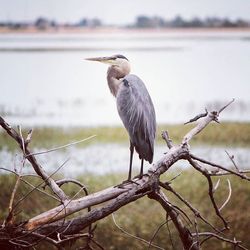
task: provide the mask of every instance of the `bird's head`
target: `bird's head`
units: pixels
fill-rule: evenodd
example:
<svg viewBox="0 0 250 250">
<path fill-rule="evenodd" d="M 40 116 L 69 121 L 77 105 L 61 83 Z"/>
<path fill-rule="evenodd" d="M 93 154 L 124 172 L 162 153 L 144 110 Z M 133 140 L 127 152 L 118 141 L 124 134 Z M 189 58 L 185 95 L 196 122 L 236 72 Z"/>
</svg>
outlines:
<svg viewBox="0 0 250 250">
<path fill-rule="evenodd" d="M 100 57 L 90 58 L 86 58 L 86 60 L 93 61 L 95 61 L 103 63 L 110 65 L 113 69 L 117 70 L 117 71 L 125 76 L 125 75 L 129 74 L 130 70 L 130 65 L 129 61 L 125 56 L 118 54 L 119 55 L 115 55 L 107 57 Z"/>
</svg>

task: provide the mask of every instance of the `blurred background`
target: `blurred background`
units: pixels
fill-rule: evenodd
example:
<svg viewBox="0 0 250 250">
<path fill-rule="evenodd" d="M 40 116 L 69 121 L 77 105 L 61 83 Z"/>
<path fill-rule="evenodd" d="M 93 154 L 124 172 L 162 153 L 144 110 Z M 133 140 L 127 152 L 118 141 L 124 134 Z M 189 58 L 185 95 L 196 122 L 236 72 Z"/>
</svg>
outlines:
<svg viewBox="0 0 250 250">
<path fill-rule="evenodd" d="M 212 4 L 208 1 L 183 3 L 183 1 L 130 1 L 124 2 L 112 0 L 104 1 L 39 1 L 21 0 L 23 1 L 0 1 L 0 66 L 1 70 L 0 81 L 1 86 L 0 113 L 8 116 L 8 121 L 29 126 L 82 126 L 121 125 L 116 109 L 114 100 L 109 94 L 106 82 L 106 66 L 88 62 L 83 58 L 116 54 L 124 54 L 131 61 L 133 73 L 141 77 L 146 84 L 154 102 L 159 124 L 172 123 L 182 123 L 193 115 L 208 107 L 236 98 L 236 102 L 221 118 L 230 121 L 250 121 L 250 76 L 249 72 L 250 58 L 250 18 L 246 1 L 238 2 L 230 0 Z"/>
<path fill-rule="evenodd" d="M 106 65 L 85 61 L 84 58 L 117 54 L 123 54 L 130 60 L 133 74 L 137 74 L 146 84 L 155 106 L 158 126 L 155 154 L 155 160 L 159 159 L 167 149 L 160 138 L 161 130 L 168 129 L 175 143 L 179 143 L 182 136 L 192 127 L 181 125 L 205 109 L 219 108 L 234 97 L 235 101 L 221 116 L 221 125 L 212 125 L 192 142 L 192 151 L 200 156 L 230 167 L 231 165 L 225 153 L 225 149 L 234 155 L 239 167 L 250 168 L 250 2 L 243 0 L 198 1 L 164 0 L 140 0 L 134 1 L 102 0 L 35 0 L 10 1 L 0 0 L 0 113 L 12 126 L 21 125 L 24 131 L 34 127 L 32 147 L 36 152 L 82 139 L 92 135 L 98 135 L 85 143 L 48 154 L 39 156 L 39 160 L 48 171 L 54 170 L 70 157 L 70 161 L 59 172 L 68 176 L 85 175 L 109 175 L 110 184 L 116 184 L 117 179 L 112 174 L 126 175 L 129 160 L 128 137 L 117 112 L 115 100 L 110 93 L 106 81 Z M 13 170 L 13 164 L 18 166 L 20 156 L 14 143 L 0 130 L 0 166 Z M 185 162 L 177 164 L 176 169 L 189 171 Z M 134 167 L 136 174 L 140 164 L 135 154 Z M 24 172 L 33 172 L 28 164 Z"/>
<path fill-rule="evenodd" d="M 84 139 L 78 137 L 96 134 L 97 138 L 91 140 L 93 148 L 88 148 L 90 154 L 96 151 L 106 156 L 107 152 L 99 143 L 104 142 L 111 146 L 107 157 L 107 167 L 103 168 L 103 162 L 97 162 L 85 152 L 83 161 L 88 169 L 100 169 L 96 172 L 111 171 L 119 165 L 123 170 L 127 163 L 127 136 L 117 112 L 115 100 L 111 95 L 107 86 L 106 77 L 107 66 L 83 60 L 89 57 L 123 54 L 131 61 L 132 73 L 137 74 L 146 84 L 155 106 L 159 136 L 162 129 L 172 129 L 178 143 L 187 127 L 180 127 L 179 131 L 175 125 L 182 124 L 205 109 L 218 108 L 233 98 L 237 100 L 221 115 L 221 121 L 230 123 L 231 127 L 227 130 L 230 134 L 222 134 L 224 127 L 220 128 L 218 134 L 214 132 L 203 139 L 198 137 L 203 143 L 226 144 L 225 138 L 233 138 L 227 147 L 231 147 L 235 144 L 247 144 L 247 135 L 242 136 L 242 126 L 247 129 L 250 121 L 250 70 L 250 18 L 248 10 L 250 3 L 243 1 L 223 0 L 217 3 L 190 1 L 186 4 L 182 1 L 119 1 L 112 0 L 104 1 L 97 0 L 91 1 L 36 1 L 26 0 L 9 2 L 0 0 L 0 88 L 1 92 L 0 105 L 0 112 L 9 123 L 28 128 L 36 128 L 37 132 L 41 132 L 38 146 L 53 146 L 71 140 Z M 221 160 L 224 149 L 211 150 L 200 146 L 206 156 Z M 240 164 L 246 167 L 249 163 L 249 155 L 245 148 L 240 150 Z M 117 142 L 121 148 L 118 154 L 112 154 L 117 148 L 112 142 Z M 160 156 L 165 149 L 160 149 L 155 151 Z M 75 163 L 76 169 L 79 169 L 79 165 Z M 51 159 L 58 159 L 54 155 Z M 0 147 L 5 148 L 2 142 Z M 241 127 L 234 125 L 240 123 Z M 3 158 L 9 160 L 10 156 Z"/>
</svg>

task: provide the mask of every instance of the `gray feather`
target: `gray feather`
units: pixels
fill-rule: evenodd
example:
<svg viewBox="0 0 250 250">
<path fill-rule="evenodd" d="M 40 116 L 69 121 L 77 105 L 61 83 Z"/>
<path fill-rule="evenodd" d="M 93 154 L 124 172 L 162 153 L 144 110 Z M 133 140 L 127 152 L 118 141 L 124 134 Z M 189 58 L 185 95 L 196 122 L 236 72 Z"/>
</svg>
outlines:
<svg viewBox="0 0 250 250">
<path fill-rule="evenodd" d="M 153 104 L 149 94 L 144 84 L 140 78 L 135 75 L 130 74 L 125 77 L 121 83 L 118 90 L 117 95 L 117 106 L 118 112 L 122 120 L 124 125 L 128 132 L 130 137 L 130 140 L 134 146 L 139 155 L 140 159 L 144 159 L 152 163 L 153 159 L 154 149 L 154 144 L 156 129 L 156 123 L 155 112 Z"/>
</svg>

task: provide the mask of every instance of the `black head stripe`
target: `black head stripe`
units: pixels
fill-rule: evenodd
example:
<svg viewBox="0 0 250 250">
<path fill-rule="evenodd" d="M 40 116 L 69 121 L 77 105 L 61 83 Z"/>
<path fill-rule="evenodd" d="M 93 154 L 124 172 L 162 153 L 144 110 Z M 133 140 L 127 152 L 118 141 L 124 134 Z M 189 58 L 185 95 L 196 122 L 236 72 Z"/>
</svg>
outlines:
<svg viewBox="0 0 250 250">
<path fill-rule="evenodd" d="M 119 54 L 114 56 L 115 58 L 119 58 L 126 59 L 128 62 L 128 59 L 124 56 Z"/>
</svg>

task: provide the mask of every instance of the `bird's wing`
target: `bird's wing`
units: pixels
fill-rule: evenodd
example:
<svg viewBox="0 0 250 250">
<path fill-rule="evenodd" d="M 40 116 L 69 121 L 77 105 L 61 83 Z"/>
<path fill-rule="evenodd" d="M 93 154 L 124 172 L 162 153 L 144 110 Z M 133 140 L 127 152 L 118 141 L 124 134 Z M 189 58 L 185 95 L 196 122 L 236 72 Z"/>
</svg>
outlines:
<svg viewBox="0 0 250 250">
<path fill-rule="evenodd" d="M 149 94 L 144 84 L 140 78 L 134 75 L 127 75 L 123 80 L 119 88 L 117 95 L 117 104 L 118 112 L 129 134 L 130 139 L 134 146 L 140 157 L 151 162 L 153 158 L 154 144 L 155 135 L 156 127 L 156 123 L 155 112 L 153 104 Z"/>
</svg>

